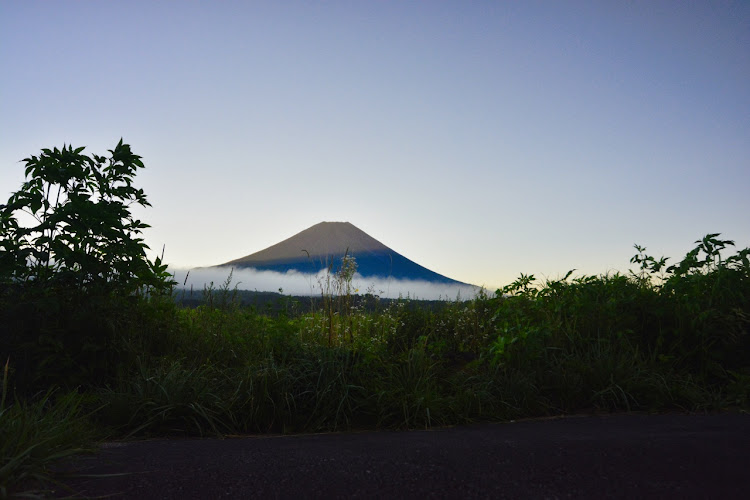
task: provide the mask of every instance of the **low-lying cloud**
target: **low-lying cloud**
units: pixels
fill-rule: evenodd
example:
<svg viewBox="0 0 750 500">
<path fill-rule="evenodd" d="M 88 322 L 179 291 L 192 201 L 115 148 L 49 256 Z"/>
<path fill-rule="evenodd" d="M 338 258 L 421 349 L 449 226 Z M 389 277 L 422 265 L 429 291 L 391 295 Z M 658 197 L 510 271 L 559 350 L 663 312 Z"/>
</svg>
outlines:
<svg viewBox="0 0 750 500">
<path fill-rule="evenodd" d="M 326 270 L 322 270 L 316 274 L 309 274 L 292 271 L 284 273 L 272 271 L 261 271 L 250 268 L 213 267 L 209 268 L 185 269 L 169 268 L 180 287 L 192 288 L 198 291 L 213 284 L 213 288 L 218 288 L 225 284 L 231 273 L 230 289 L 236 287 L 241 290 L 280 292 L 286 295 L 302 296 L 319 295 L 324 292 L 337 293 L 333 275 L 329 276 Z M 449 284 L 420 281 L 367 277 L 355 273 L 351 285 L 351 292 L 358 294 L 370 293 L 385 298 L 409 297 L 413 299 L 442 300 L 471 299 L 480 291 L 480 287 L 469 285 Z"/>
</svg>

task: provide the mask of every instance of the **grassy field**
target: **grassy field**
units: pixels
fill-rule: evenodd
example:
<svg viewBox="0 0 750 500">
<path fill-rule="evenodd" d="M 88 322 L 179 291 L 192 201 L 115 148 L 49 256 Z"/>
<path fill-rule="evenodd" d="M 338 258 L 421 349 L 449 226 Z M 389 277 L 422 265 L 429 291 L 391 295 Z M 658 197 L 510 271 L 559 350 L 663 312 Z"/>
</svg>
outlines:
<svg viewBox="0 0 750 500">
<path fill-rule="evenodd" d="M 2 353 L 5 360 L 0 425 L 2 495 L 41 480 L 55 460 L 80 451 L 96 439 L 175 435 L 204 435 L 393 428 L 414 428 L 579 412 L 747 410 L 750 406 L 750 273 L 747 248 L 725 258 L 721 252 L 732 244 L 709 234 L 680 263 L 670 267 L 640 250 L 632 261 L 640 270 L 626 275 L 582 276 L 541 283 L 526 275 L 496 293 L 439 305 L 408 300 L 390 301 L 330 293 L 311 303 L 283 303 L 268 313 L 240 305 L 229 281 L 215 290 L 206 290 L 203 305 L 190 308 L 178 305 L 173 294 L 142 294 L 123 297 L 72 294 L 61 288 L 7 287 L 2 292 Z M 346 275 L 334 273 L 332 280 L 347 280 Z"/>
</svg>

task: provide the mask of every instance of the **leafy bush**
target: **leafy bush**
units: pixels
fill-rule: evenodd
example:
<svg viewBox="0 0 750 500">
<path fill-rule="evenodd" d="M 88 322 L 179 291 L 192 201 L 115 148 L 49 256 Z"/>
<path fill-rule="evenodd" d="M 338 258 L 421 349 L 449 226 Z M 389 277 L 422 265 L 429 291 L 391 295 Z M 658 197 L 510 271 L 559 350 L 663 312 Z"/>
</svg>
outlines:
<svg viewBox="0 0 750 500">
<path fill-rule="evenodd" d="M 172 282 L 161 259 L 149 260 L 145 254 L 147 247 L 140 235 L 146 225 L 129 212 L 132 205 L 150 206 L 144 192 L 133 185 L 137 169 L 144 167 L 141 159 L 121 140 L 107 157 L 83 154 L 83 148 L 42 149 L 41 154 L 24 159 L 26 182 L 0 208 L 0 354 L 9 355 L 17 370 L 15 381 L 20 392 L 30 394 L 54 384 L 73 386 L 90 383 L 110 373 L 114 367 L 111 348 L 117 332 L 127 324 L 138 301 L 170 290 Z"/>
<path fill-rule="evenodd" d="M 641 266 L 638 273 L 581 277 L 568 282 L 571 272 L 563 279 L 536 286 L 533 276 L 524 276 L 498 293 L 494 322 L 497 334 L 490 348 L 493 362 L 507 372 L 518 371 L 535 374 L 536 384 L 551 407 L 563 411 L 592 407 L 611 410 L 670 406 L 687 407 L 705 404 L 705 391 L 743 402 L 742 373 L 748 372 L 750 347 L 750 268 L 747 248 L 724 259 L 721 252 L 735 243 L 718 239 L 719 234 L 708 234 L 678 264 L 667 266 L 667 258 L 657 259 L 645 253 L 645 248 L 635 245 L 638 253 L 630 262 Z"/>
<path fill-rule="evenodd" d="M 133 181 L 137 168 L 144 168 L 140 157 L 132 153 L 131 148 L 121 140 L 107 158 L 98 155 L 88 156 L 82 154 L 83 148 L 43 149 L 41 154 L 24 159 L 27 180 L 5 205 L 0 205 L 0 244 L 3 250 L 0 259 L 0 284 L 32 282 L 41 286 L 63 286 L 89 292 L 99 289 L 126 295 L 148 286 L 158 290 L 169 286 L 169 276 L 158 258 L 153 262 L 148 260 L 145 253 L 147 246 L 139 235 L 148 225 L 133 217 L 129 208 L 132 204 L 150 206 L 143 191 L 134 187 Z M 34 221 L 31 226 L 20 225 L 15 214 L 19 211 L 30 215 Z"/>
</svg>

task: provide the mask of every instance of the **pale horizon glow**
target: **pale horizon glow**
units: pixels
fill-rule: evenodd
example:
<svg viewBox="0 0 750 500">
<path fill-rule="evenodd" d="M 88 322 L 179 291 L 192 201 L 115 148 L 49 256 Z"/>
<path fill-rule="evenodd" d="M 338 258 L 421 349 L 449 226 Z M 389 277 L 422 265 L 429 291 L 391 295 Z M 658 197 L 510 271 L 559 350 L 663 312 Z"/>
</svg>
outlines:
<svg viewBox="0 0 750 500">
<path fill-rule="evenodd" d="M 635 243 L 676 263 L 707 233 L 720 233 L 741 248 L 750 246 L 750 3 L 741 1 L 701 2 L 547 2 L 406 2 L 331 1 L 128 2 L 5 0 L 0 11 L 0 204 L 24 182 L 21 160 L 47 147 L 85 146 L 88 154 L 103 154 L 123 138 L 147 165 L 135 178 L 154 207 L 133 212 L 152 227 L 143 233 L 153 256 L 162 254 L 174 269 L 213 266 L 260 251 L 322 221 L 348 221 L 400 254 L 441 275 L 494 290 L 511 282 L 522 273 L 553 280 L 576 268 L 576 275 L 627 272 Z"/>
</svg>

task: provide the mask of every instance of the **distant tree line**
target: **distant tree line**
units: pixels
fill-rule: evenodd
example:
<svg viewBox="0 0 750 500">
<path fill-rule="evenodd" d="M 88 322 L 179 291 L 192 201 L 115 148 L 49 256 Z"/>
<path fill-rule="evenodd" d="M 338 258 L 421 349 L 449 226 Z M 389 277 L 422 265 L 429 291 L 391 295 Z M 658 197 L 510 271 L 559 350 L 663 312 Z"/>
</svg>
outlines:
<svg viewBox="0 0 750 500">
<path fill-rule="evenodd" d="M 184 307 L 195 308 L 203 306 L 223 308 L 230 308 L 235 307 L 248 308 L 256 312 L 277 316 L 282 315 L 291 315 L 295 316 L 319 310 L 324 306 L 327 299 L 321 295 L 305 296 L 292 296 L 276 292 L 248 290 L 200 290 L 185 288 L 178 288 L 173 292 L 176 303 Z M 386 308 L 398 302 L 405 302 L 406 307 L 437 311 L 447 306 L 451 302 L 442 300 L 401 299 L 383 298 L 369 293 L 351 295 L 351 308 L 363 312 L 375 312 Z"/>
</svg>

